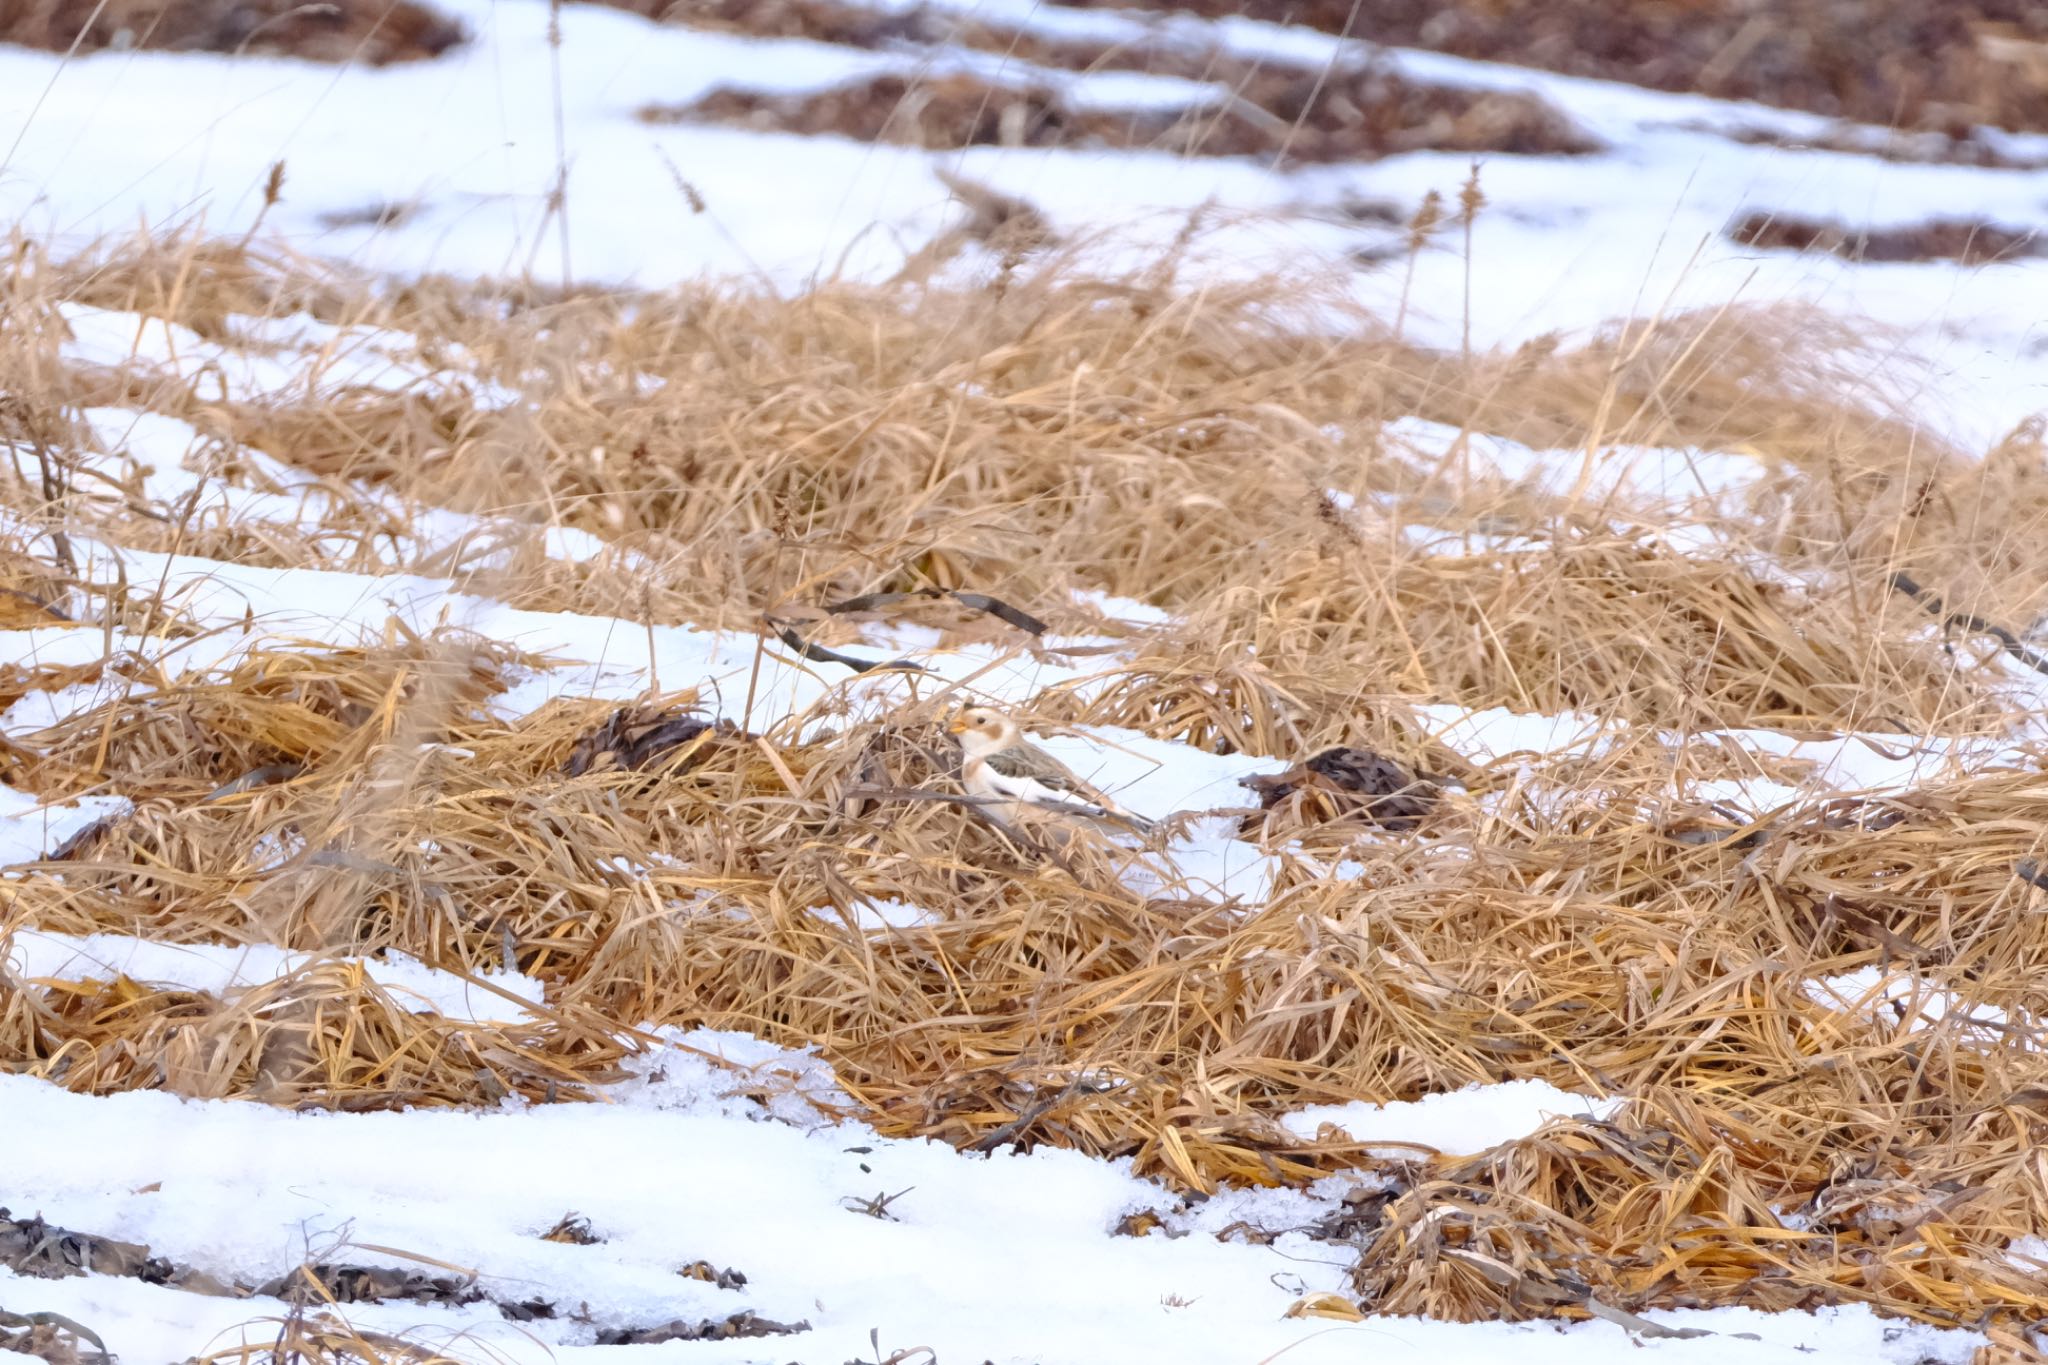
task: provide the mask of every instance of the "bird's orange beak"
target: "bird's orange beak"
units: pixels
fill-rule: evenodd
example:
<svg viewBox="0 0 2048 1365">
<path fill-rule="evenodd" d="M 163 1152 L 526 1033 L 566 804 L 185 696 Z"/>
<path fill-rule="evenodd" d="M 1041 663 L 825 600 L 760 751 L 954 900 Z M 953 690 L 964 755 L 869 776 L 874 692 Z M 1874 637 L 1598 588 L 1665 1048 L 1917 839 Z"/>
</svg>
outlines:
<svg viewBox="0 0 2048 1365">
<path fill-rule="evenodd" d="M 956 716 L 948 723 L 948 732 L 956 735 L 964 733 L 970 727 L 963 716 Z"/>
</svg>

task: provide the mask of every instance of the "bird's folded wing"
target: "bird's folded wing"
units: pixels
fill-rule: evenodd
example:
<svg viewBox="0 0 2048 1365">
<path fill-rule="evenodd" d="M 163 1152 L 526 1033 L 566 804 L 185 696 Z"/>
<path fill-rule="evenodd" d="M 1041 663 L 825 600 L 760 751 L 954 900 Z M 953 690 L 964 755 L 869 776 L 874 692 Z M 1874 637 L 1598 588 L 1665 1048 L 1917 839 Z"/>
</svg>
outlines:
<svg viewBox="0 0 2048 1365">
<path fill-rule="evenodd" d="M 1096 788 L 1076 776 L 1056 760 L 1029 745 L 1017 745 L 988 755 L 983 763 L 991 783 L 1016 800 L 1052 812 L 1101 820 L 1149 834 L 1154 824 L 1127 811 Z"/>
<path fill-rule="evenodd" d="M 1049 756 L 1027 745 L 1018 745 L 989 754 L 985 761 L 991 772 L 1013 784 L 1029 784 L 1040 789 L 1040 794 L 1072 804 L 1076 802 L 1106 809 L 1114 809 L 1113 804 L 1098 790 L 1075 775 Z"/>
<path fill-rule="evenodd" d="M 1108 813 L 1110 808 L 1084 789 L 1071 785 L 1047 783 L 1036 778 L 1003 771 L 991 763 L 991 787 L 1012 800 L 1049 810 L 1075 814 L 1099 815 Z"/>
</svg>

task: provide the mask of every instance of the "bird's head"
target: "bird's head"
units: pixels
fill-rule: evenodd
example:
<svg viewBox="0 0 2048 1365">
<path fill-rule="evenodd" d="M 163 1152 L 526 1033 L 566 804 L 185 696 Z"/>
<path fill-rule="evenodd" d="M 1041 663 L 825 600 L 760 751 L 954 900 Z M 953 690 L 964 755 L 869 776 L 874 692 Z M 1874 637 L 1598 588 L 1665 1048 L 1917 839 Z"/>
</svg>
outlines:
<svg viewBox="0 0 2048 1365">
<path fill-rule="evenodd" d="M 981 707 L 968 707 L 959 712 L 949 724 L 948 729 L 958 740 L 964 753 L 970 756 L 989 753 L 1007 746 L 1018 738 L 1020 731 L 1015 721 L 997 711 Z"/>
</svg>

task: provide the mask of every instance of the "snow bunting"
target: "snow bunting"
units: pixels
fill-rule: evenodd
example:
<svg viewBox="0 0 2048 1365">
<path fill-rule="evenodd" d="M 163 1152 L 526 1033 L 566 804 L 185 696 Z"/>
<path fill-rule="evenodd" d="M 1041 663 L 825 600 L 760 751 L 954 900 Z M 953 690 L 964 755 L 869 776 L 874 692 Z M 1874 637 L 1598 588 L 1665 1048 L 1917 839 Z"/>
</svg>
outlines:
<svg viewBox="0 0 2048 1365">
<path fill-rule="evenodd" d="M 981 808 L 998 826 L 1013 827 L 1035 814 L 1065 815 L 1100 829 L 1123 828 L 1147 836 L 1155 830 L 1154 823 L 1129 812 L 1026 739 L 1016 721 L 990 708 L 973 707 L 962 710 L 949 725 L 963 752 L 962 783 L 969 795 L 985 803 Z"/>
</svg>

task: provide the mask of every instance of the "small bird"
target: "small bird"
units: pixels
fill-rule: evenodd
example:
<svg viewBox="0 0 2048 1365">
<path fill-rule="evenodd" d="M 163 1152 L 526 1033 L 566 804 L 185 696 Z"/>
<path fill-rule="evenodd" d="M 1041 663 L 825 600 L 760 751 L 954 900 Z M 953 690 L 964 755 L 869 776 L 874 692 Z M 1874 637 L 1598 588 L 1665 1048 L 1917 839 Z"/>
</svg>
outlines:
<svg viewBox="0 0 2048 1365">
<path fill-rule="evenodd" d="M 1282 773 L 1241 778 L 1239 784 L 1256 792 L 1267 811 L 1300 794 L 1320 793 L 1318 820 L 1356 815 L 1391 830 L 1411 830 L 1430 814 L 1442 795 L 1437 780 L 1425 774 L 1412 774 L 1396 762 L 1368 749 L 1333 747 L 1321 751 Z"/>
<path fill-rule="evenodd" d="M 962 783 L 969 795 L 985 803 L 981 808 L 996 824 L 1011 829 L 1037 815 L 1065 816 L 1099 829 L 1122 828 L 1145 836 L 1154 833 L 1155 824 L 1126 810 L 1047 753 L 1028 742 L 1014 719 L 988 708 L 972 707 L 962 710 L 947 727 L 957 738 L 963 752 Z"/>
</svg>

